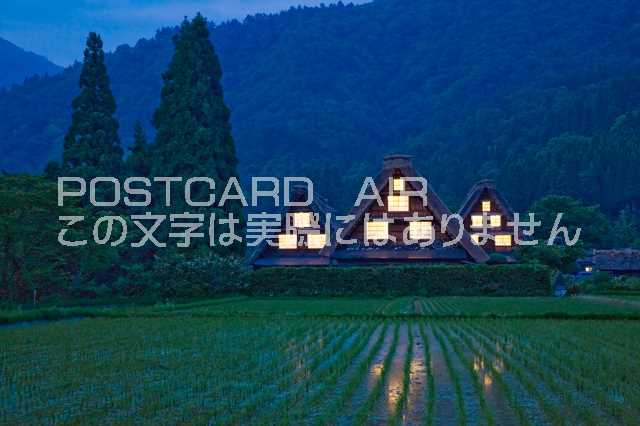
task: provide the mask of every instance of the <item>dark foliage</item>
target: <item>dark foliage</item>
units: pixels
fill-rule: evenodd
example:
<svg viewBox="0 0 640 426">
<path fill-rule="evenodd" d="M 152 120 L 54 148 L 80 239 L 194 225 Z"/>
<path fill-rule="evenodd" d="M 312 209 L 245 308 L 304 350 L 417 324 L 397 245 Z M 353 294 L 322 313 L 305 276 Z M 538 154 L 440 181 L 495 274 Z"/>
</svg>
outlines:
<svg viewBox="0 0 640 426">
<path fill-rule="evenodd" d="M 146 177 L 150 176 L 151 166 L 151 160 L 149 146 L 148 142 L 141 123 L 137 121 L 134 126 L 134 142 L 129 148 L 130 152 L 126 160 L 126 169 L 129 176 L 142 177 Z"/>
<path fill-rule="evenodd" d="M 87 209 L 65 203 L 64 207 L 57 206 L 57 186 L 43 177 L 23 176 L 0 176 L 0 305 L 13 305 L 36 302 L 76 300 L 107 299 L 136 297 L 152 300 L 181 297 L 200 297 L 240 290 L 246 285 L 246 274 L 242 259 L 235 257 L 219 257 L 210 253 L 191 259 L 176 254 L 166 254 L 152 262 L 133 261 L 130 253 L 124 258 L 118 247 L 96 244 L 91 237 L 93 225 L 98 217 Z M 85 220 L 70 227 L 64 238 L 69 241 L 88 240 L 85 245 L 74 247 L 63 246 L 57 241 L 63 223 L 57 221 L 59 216 L 83 216 Z"/>
<path fill-rule="evenodd" d="M 223 84 L 232 113 L 232 123 L 243 175 L 306 174 L 314 178 L 319 188 L 341 188 L 327 194 L 335 206 L 342 210 L 354 199 L 361 177 L 374 172 L 383 153 L 406 150 L 418 155 L 416 163 L 454 209 L 477 177 L 495 177 L 516 208 L 528 208 L 532 201 L 548 193 L 567 193 L 603 207 L 610 214 L 627 207 L 638 208 L 637 167 L 628 167 L 637 155 L 636 133 L 615 131 L 622 119 L 626 128 L 636 128 L 633 119 L 617 118 L 640 108 L 640 31 L 637 25 L 640 5 L 634 0 L 557 2 L 552 0 L 515 2 L 507 1 L 379 0 L 367 5 L 292 9 L 277 15 L 248 17 L 244 22 L 231 21 L 212 30 L 224 73 Z M 32 79 L 0 96 L 1 167 L 10 170 L 41 171 L 47 160 L 58 156 L 79 69 L 77 65 L 56 76 Z M 170 40 L 176 29 L 167 29 L 133 47 L 123 46 L 106 58 L 123 128 L 123 142 L 131 144 L 133 123 L 140 119 L 151 136 L 150 120 L 160 92 L 161 76 L 173 53 Z M 559 173 L 559 163 L 568 170 L 579 169 L 579 173 Z M 618 155 L 635 146 L 627 157 Z"/>
<path fill-rule="evenodd" d="M 515 255 L 519 262 L 525 263 L 542 264 L 561 272 L 568 273 L 575 273 L 577 268 L 576 260 L 583 256 L 585 252 L 582 245 L 572 246 L 557 246 L 559 245 L 548 246 L 543 243 L 536 246 L 524 246 L 517 249 Z"/>
<path fill-rule="evenodd" d="M 65 247 L 58 242 L 58 237 L 61 227 L 56 219 L 60 216 L 84 216 L 87 221 L 74 225 L 64 237 L 72 241 L 80 240 L 91 234 L 91 229 L 87 224 L 92 222 L 89 212 L 77 206 L 58 207 L 57 202 L 57 185 L 43 178 L 28 176 L 7 176 L 0 179 L 0 301 L 21 302 L 35 298 L 39 300 L 54 295 L 70 295 L 92 290 L 106 285 L 114 274 L 112 265 L 117 264 L 116 252 L 107 246 L 99 246 L 91 243 L 78 247 Z"/>
<path fill-rule="evenodd" d="M 118 176 L 122 171 L 122 158 L 123 152 L 118 134 L 118 123 L 114 116 L 116 109 L 116 103 L 112 93 L 104 61 L 103 45 L 100 36 L 92 32 L 88 36 L 84 53 L 84 60 L 79 82 L 80 92 L 72 102 L 72 121 L 64 139 L 64 148 L 62 162 L 62 172 L 69 176 L 93 177 L 98 176 Z"/>
<path fill-rule="evenodd" d="M 142 265 L 131 265 L 126 268 L 126 275 L 120 280 L 119 293 L 129 296 L 164 299 L 209 297 L 221 294 L 239 292 L 247 286 L 247 272 L 242 259 L 233 256 L 221 257 L 214 255 L 209 255 L 190 259 L 179 256 L 164 256 L 146 267 Z"/>
<path fill-rule="evenodd" d="M 191 21 L 185 20 L 181 26 L 179 34 L 174 37 L 175 51 L 167 71 L 163 75 L 164 84 L 161 93 L 161 101 L 153 116 L 153 123 L 156 130 L 155 142 L 151 150 L 151 175 L 181 177 L 185 181 L 192 177 L 208 176 L 217 182 L 216 194 L 219 198 L 225 185 L 230 177 L 239 177 L 236 171 L 237 159 L 229 121 L 230 113 L 224 101 L 223 91 L 220 82 L 222 72 L 213 46 L 209 39 L 209 33 L 206 20 L 199 14 Z M 216 213 L 217 218 L 227 218 L 231 213 L 236 220 L 242 219 L 242 204 L 236 199 L 213 211 L 209 208 L 194 209 L 188 207 L 185 201 L 178 197 L 172 202 L 171 211 L 177 213 Z M 205 185 L 193 185 L 192 200 L 205 201 L 209 198 L 210 188 Z M 243 245 L 236 243 L 231 246 L 217 249 L 221 253 L 243 254 Z M 243 235 L 242 227 L 239 223 L 235 228 L 235 235 Z M 218 232 L 229 232 L 227 228 Z"/>
<path fill-rule="evenodd" d="M 636 295 L 640 294 L 640 277 L 629 276 L 623 277 L 614 277 L 606 272 L 597 271 L 592 274 L 592 275 L 577 282 L 576 285 L 580 293 L 603 294 L 619 294 Z M 621 299 L 620 303 L 625 303 Z"/>
<path fill-rule="evenodd" d="M 292 268 L 265 268 L 254 271 L 251 275 L 251 292 L 258 295 L 335 296 L 368 295 L 383 296 L 418 295 L 423 296 L 549 296 L 551 292 L 551 270 L 541 265 L 481 265 L 465 266 L 457 265 L 443 266 L 406 266 L 338 268 L 334 267 L 314 268 L 310 267 Z"/>
</svg>

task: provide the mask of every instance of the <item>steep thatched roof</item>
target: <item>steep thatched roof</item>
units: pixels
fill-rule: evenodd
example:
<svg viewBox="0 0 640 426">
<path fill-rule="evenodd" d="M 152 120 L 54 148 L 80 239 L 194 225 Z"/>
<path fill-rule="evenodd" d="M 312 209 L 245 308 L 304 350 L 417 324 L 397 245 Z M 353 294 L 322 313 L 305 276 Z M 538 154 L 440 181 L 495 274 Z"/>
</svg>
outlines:
<svg viewBox="0 0 640 426">
<path fill-rule="evenodd" d="M 327 214 L 331 212 L 331 220 L 330 227 L 333 231 L 335 227 L 335 211 L 328 203 L 325 198 L 321 196 L 315 189 L 313 192 L 313 200 L 308 209 L 315 213 L 318 213 L 320 226 L 323 227 L 325 226 Z M 290 188 L 290 201 L 299 202 L 303 200 L 307 200 L 307 187 L 304 185 L 297 185 Z M 248 256 L 247 262 L 253 266 L 268 247 L 267 241 L 263 239 Z M 302 257 L 308 265 L 317 264 L 322 264 L 327 263 L 328 259 L 317 259 L 322 257 L 319 251 L 315 253 L 308 253 Z M 276 213 L 283 217 L 292 210 L 292 207 L 282 205 Z M 274 267 L 278 264 L 279 260 L 274 260 Z"/>
<path fill-rule="evenodd" d="M 394 173 L 398 170 L 404 177 L 422 177 L 414 168 L 411 161 L 412 157 L 404 155 L 393 155 L 385 157 L 383 168 L 375 179 L 375 184 L 378 191 L 382 191 L 389 185 L 389 178 L 393 177 Z M 427 204 L 437 222 L 442 223 L 442 216 L 452 214 L 428 182 L 427 193 Z M 481 263 L 486 262 L 489 258 L 485 251 L 479 246 L 473 243 L 470 236 L 466 230 L 462 229 L 462 237 L 459 243 L 461 247 L 465 250 L 474 261 Z M 348 223 L 342 233 L 345 238 L 349 238 L 352 233 L 355 229 L 362 221 L 366 212 L 371 208 L 372 204 L 376 200 L 368 199 L 362 202 L 359 206 L 352 209 L 349 215 L 354 215 L 356 218 Z M 450 220 L 445 231 L 449 236 L 456 236 L 460 230 L 461 224 L 454 220 Z M 322 254 L 326 256 L 332 256 L 338 246 L 332 241 L 331 246 L 327 246 L 322 250 Z"/>
<path fill-rule="evenodd" d="M 628 249 L 616 250 L 597 250 L 594 255 L 594 265 L 597 270 L 617 272 L 636 272 L 640 271 L 640 250 Z"/>
<path fill-rule="evenodd" d="M 471 189 L 467 195 L 459 211 L 459 215 L 464 219 L 468 217 L 484 192 L 488 193 L 492 198 L 496 200 L 501 211 L 505 215 L 506 215 L 509 221 L 513 221 L 513 210 L 506 200 L 496 188 L 495 183 L 489 179 L 485 179 L 477 182 Z"/>
</svg>

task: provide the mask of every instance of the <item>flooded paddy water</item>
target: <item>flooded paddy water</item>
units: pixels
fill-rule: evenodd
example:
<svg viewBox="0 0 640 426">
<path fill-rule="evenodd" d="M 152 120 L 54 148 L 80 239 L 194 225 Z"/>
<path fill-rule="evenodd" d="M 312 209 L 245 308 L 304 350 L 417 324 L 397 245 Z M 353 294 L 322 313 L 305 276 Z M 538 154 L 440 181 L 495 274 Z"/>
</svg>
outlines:
<svg viewBox="0 0 640 426">
<path fill-rule="evenodd" d="M 630 321 L 465 318 L 459 319 L 430 317 L 428 312 L 443 311 L 448 315 L 460 308 L 453 302 L 407 300 L 412 315 L 325 316 L 319 315 L 254 317 L 241 315 L 207 317 L 203 314 L 145 318 L 88 319 L 0 329 L 0 424 L 63 424 L 126 423 L 133 419 L 142 424 L 338 424 L 475 425 L 558 424 L 568 421 L 578 424 L 633 424 L 640 416 L 640 366 L 638 360 L 640 322 Z M 394 306 L 385 301 L 373 307 L 379 312 Z"/>
</svg>

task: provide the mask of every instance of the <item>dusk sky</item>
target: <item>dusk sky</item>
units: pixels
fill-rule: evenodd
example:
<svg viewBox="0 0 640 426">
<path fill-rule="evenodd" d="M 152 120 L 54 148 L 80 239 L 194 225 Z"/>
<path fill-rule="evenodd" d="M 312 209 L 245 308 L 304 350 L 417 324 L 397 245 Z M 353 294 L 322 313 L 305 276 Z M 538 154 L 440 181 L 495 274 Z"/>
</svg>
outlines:
<svg viewBox="0 0 640 426">
<path fill-rule="evenodd" d="M 284 10 L 292 6 L 321 4 L 322 0 L 190 0 L 186 1 L 168 0 L 0 0 L 0 36 L 25 49 L 45 56 L 55 63 L 65 66 L 77 59 L 81 59 L 84 40 L 88 31 L 96 31 L 101 34 L 107 50 L 111 50 L 121 44 L 134 44 L 139 38 L 152 36 L 159 27 L 179 24 L 184 16 L 192 16 L 199 11 L 209 19 L 217 23 L 234 18 L 242 19 L 249 14 Z M 368 0 L 353 0 L 353 4 L 364 3 Z M 324 0 L 325 4 L 333 3 L 338 0 Z"/>
</svg>

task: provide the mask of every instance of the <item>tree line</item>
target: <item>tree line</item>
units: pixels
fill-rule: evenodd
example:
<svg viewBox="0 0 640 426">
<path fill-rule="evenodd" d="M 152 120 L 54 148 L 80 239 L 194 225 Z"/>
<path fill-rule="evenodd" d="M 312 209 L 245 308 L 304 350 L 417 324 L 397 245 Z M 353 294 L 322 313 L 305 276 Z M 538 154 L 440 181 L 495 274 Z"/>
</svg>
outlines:
<svg viewBox="0 0 640 426">
<path fill-rule="evenodd" d="M 82 216 L 85 221 L 67 231 L 72 235 L 92 235 L 91 227 L 98 217 L 117 215 L 124 217 L 147 210 L 166 215 L 185 212 L 227 215 L 232 214 L 242 222 L 242 205 L 237 200 L 212 209 L 187 207 L 183 197 L 174 196 L 170 207 L 153 205 L 136 211 L 113 208 L 96 207 L 85 200 L 57 205 L 57 177 L 62 176 L 80 177 L 88 180 L 95 177 L 171 176 L 178 177 L 207 176 L 223 183 L 236 175 L 237 159 L 229 122 L 230 112 L 225 104 L 221 80 L 222 73 L 216 52 L 209 38 L 207 21 L 199 14 L 190 21 L 185 19 L 173 39 L 175 51 L 164 75 L 160 101 L 153 118 L 155 137 L 153 143 L 148 142 L 140 122 L 134 125 L 134 141 L 125 157 L 119 134 L 119 123 L 115 116 L 117 105 L 110 86 L 101 37 L 92 31 L 88 36 L 79 81 L 79 94 L 73 99 L 71 123 L 65 135 L 62 161 L 48 163 L 43 176 L 5 176 L 0 179 L 0 195 L 3 212 L 0 225 L 2 282 L 0 299 L 12 303 L 54 296 L 67 298 L 129 296 L 172 297 L 206 295 L 240 284 L 238 270 L 244 251 L 244 245 L 238 242 L 212 249 L 200 242 L 185 250 L 170 246 L 160 251 L 154 245 L 134 249 L 129 243 L 114 247 L 96 244 L 80 247 L 66 247 L 58 243 L 59 217 Z M 128 232 L 127 242 L 140 240 L 140 232 Z M 112 194 L 105 190 L 99 196 L 107 200 Z M 242 226 L 236 226 L 235 233 L 242 235 Z M 159 239 L 168 237 L 166 231 Z"/>
</svg>

